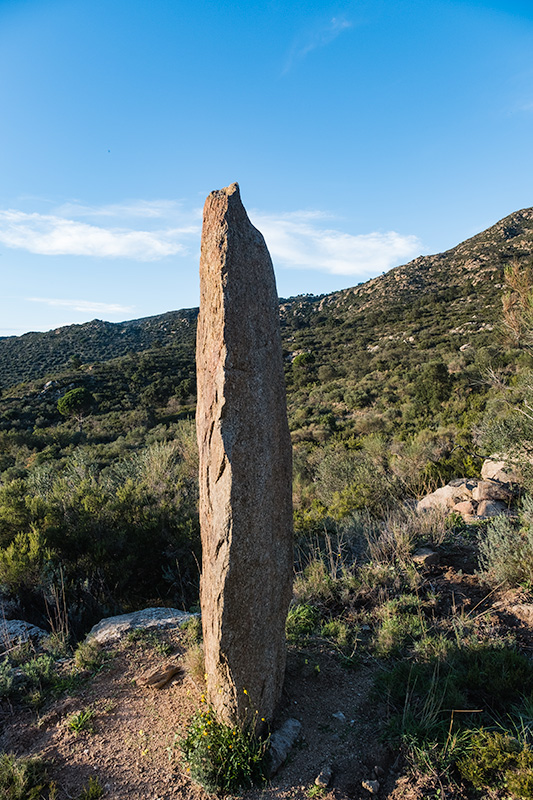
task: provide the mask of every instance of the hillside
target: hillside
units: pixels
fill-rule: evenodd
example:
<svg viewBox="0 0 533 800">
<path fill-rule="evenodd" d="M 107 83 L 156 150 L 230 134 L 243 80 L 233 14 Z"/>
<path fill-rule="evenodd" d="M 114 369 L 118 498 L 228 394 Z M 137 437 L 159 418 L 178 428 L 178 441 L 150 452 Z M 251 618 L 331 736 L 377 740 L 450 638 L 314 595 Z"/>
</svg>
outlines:
<svg viewBox="0 0 533 800">
<path fill-rule="evenodd" d="M 73 358 L 82 362 L 107 361 L 133 352 L 138 353 L 156 345 L 177 344 L 191 344 L 194 340 L 195 323 L 198 309 L 185 309 L 142 319 L 113 323 L 96 319 L 84 324 L 67 326 L 43 333 L 30 332 L 20 336 L 0 339 L 0 388 L 10 386 L 20 382 L 43 377 L 66 368 Z"/>
<path fill-rule="evenodd" d="M 327 337 L 336 351 L 338 344 L 372 353 L 394 351 L 396 344 L 425 349 L 428 338 L 432 339 L 432 348 L 443 341 L 460 346 L 470 337 L 479 342 L 485 341 L 500 311 L 500 293 L 504 268 L 514 260 L 525 262 L 533 256 L 533 208 L 515 212 L 485 231 L 441 254 L 421 257 L 356 287 L 319 297 L 304 295 L 280 301 L 280 308 L 286 350 L 293 351 L 302 347 L 321 349 L 322 331 L 341 327 L 337 335 Z M 24 381 L 46 377 L 67 367 L 74 356 L 84 363 L 101 362 L 157 346 L 180 345 L 193 348 L 197 309 L 185 309 L 147 318 L 117 323 L 94 320 L 85 324 L 68 326 L 44 333 L 33 333 L 0 339 L 0 387 L 5 388 Z M 324 361 L 331 360 L 326 351 Z M 341 344 L 343 335 L 349 340 Z"/>
<path fill-rule="evenodd" d="M 520 211 L 445 253 L 422 257 L 356 287 L 320 297 L 305 295 L 280 301 L 289 419 L 293 447 L 294 593 L 287 621 L 289 659 L 282 714 L 296 715 L 303 723 L 303 745 L 260 795 L 275 800 L 344 799 L 379 790 L 378 796 L 414 800 L 448 797 L 463 800 L 533 798 L 533 592 L 533 471 L 522 455 L 533 449 L 533 350 L 505 342 L 501 301 L 507 264 L 529 265 L 533 252 L 533 209 Z M 194 350 L 196 309 L 112 325 L 101 321 L 0 341 L 0 603 L 6 620 L 27 620 L 51 634 L 35 649 L 5 637 L 0 673 L 1 749 L 45 758 L 34 775 L 44 799 L 116 795 L 170 797 L 180 790 L 200 800 L 208 796 L 191 782 L 179 745 L 204 690 L 199 624 L 169 640 L 135 630 L 113 651 L 93 649 L 82 637 L 101 618 L 154 606 L 197 610 L 201 552 L 198 516 L 198 459 L 194 419 L 196 397 Z M 494 493 L 496 482 L 478 480 L 484 455 L 515 452 L 522 457 L 522 472 L 506 488 L 504 514 L 459 514 L 459 505 L 426 512 L 414 501 L 446 483 Z M 139 670 L 158 668 L 172 651 L 179 661 L 177 679 L 159 701 Z M 0 792 L 29 763 L 0 753 Z M 68 402 L 57 403 L 73 388 L 92 394 L 81 414 L 68 415 Z M 313 784 L 319 770 L 330 767 L 329 789 Z M 520 272 L 528 302 L 533 276 Z M 530 338 L 533 325 L 528 306 L 523 318 Z"/>
</svg>

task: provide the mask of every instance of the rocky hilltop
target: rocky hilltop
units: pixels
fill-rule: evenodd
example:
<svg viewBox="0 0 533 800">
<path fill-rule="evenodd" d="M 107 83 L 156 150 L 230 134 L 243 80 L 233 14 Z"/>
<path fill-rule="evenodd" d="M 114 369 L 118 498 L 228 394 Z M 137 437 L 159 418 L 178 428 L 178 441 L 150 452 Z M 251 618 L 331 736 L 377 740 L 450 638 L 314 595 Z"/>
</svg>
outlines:
<svg viewBox="0 0 533 800">
<path fill-rule="evenodd" d="M 304 348 L 320 343 L 322 328 L 355 327 L 364 340 L 363 347 L 387 349 L 393 340 L 415 344 L 424 330 L 431 328 L 433 336 L 453 336 L 459 341 L 464 335 L 490 333 L 499 313 L 504 268 L 513 261 L 526 262 L 533 257 L 533 207 L 513 213 L 486 230 L 443 253 L 421 257 L 355 287 L 325 295 L 301 295 L 279 301 L 286 348 L 289 352 L 297 349 L 298 331 L 313 326 L 311 342 L 301 342 Z M 44 333 L 28 333 L 22 336 L 0 339 L 0 387 L 7 387 L 25 380 L 42 378 L 67 366 L 73 356 L 84 362 L 105 361 L 134 352 L 144 351 L 154 346 L 179 344 L 193 349 L 198 309 L 184 309 L 142 319 L 113 323 L 96 320 L 80 325 L 68 326 Z"/>
</svg>

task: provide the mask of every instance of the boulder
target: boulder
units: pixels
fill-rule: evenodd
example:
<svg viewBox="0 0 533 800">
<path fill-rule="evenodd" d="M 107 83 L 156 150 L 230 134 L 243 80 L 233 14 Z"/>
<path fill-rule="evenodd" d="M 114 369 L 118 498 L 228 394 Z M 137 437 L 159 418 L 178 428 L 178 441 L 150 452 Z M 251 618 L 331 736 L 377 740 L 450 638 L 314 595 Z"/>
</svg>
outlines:
<svg viewBox="0 0 533 800">
<path fill-rule="evenodd" d="M 208 195 L 204 209 L 200 265 L 200 304 L 196 349 L 198 400 L 196 417 L 199 452 L 200 521 L 202 545 L 201 603 L 208 700 L 222 720 L 232 724 L 258 711 L 259 717 L 271 722 L 282 691 L 286 658 L 285 622 L 292 591 L 292 482 L 291 445 L 287 416 L 278 299 L 271 259 L 262 235 L 250 222 L 241 201 L 237 183 Z"/>
<path fill-rule="evenodd" d="M 6 650 L 14 646 L 28 642 L 38 644 L 43 639 L 51 635 L 41 628 L 22 620 L 3 620 L 0 627 L 0 646 Z"/>
<path fill-rule="evenodd" d="M 520 476 L 513 466 L 504 460 L 494 457 L 484 461 L 481 470 L 481 476 L 483 480 L 495 480 L 505 484 L 516 483 L 520 483 Z"/>
<path fill-rule="evenodd" d="M 512 493 L 508 485 L 494 480 L 485 480 L 483 481 L 479 481 L 477 486 L 472 493 L 473 500 L 479 501 L 492 500 L 505 501 L 510 501 L 512 498 Z"/>
<path fill-rule="evenodd" d="M 120 615 L 103 619 L 92 628 L 86 639 L 93 639 L 101 644 L 119 640 L 133 630 L 137 629 L 154 630 L 180 627 L 191 618 L 198 615 L 184 612 L 170 608 L 150 608 L 128 614 Z"/>
<path fill-rule="evenodd" d="M 458 513 L 465 517 L 470 517 L 476 514 L 476 508 L 471 500 L 466 500 L 458 503 L 453 507 L 453 511 Z"/>
<path fill-rule="evenodd" d="M 413 553 L 412 558 L 413 562 L 419 566 L 425 568 L 438 565 L 440 560 L 439 553 L 428 547 L 423 547 L 418 549 Z"/>
<path fill-rule="evenodd" d="M 290 751 L 296 742 L 301 732 L 302 726 L 300 721 L 294 718 L 289 718 L 284 722 L 282 726 L 271 735 L 269 751 L 270 761 L 269 776 L 272 777 L 279 769 L 287 757 Z"/>
<path fill-rule="evenodd" d="M 453 509 L 454 505 L 461 501 L 471 499 L 472 495 L 471 491 L 464 482 L 459 485 L 455 485 L 449 484 L 438 489 L 420 500 L 417 505 L 417 510 L 428 510 L 432 509 L 445 511 Z"/>
<path fill-rule="evenodd" d="M 497 500 L 483 500 L 478 503 L 476 515 L 480 518 L 489 518 L 503 514 L 507 512 L 507 506 L 504 502 Z"/>
</svg>

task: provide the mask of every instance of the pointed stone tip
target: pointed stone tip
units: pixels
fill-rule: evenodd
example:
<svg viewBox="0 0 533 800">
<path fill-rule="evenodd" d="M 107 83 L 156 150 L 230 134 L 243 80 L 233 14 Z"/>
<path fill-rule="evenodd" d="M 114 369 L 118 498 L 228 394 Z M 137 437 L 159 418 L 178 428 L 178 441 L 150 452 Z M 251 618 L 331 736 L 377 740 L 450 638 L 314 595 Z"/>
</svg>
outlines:
<svg viewBox="0 0 533 800">
<path fill-rule="evenodd" d="M 221 197 L 225 196 L 230 197 L 235 194 L 236 194 L 239 199 L 240 197 L 239 183 L 235 182 L 224 188 L 219 190 L 215 190 L 210 193 L 209 197 Z"/>
</svg>

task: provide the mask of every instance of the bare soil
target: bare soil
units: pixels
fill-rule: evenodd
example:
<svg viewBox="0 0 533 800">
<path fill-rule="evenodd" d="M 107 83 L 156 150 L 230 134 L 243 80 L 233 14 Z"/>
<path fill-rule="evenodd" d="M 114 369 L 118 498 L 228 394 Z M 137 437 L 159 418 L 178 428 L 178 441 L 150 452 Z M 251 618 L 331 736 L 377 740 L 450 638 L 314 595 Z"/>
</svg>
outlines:
<svg viewBox="0 0 533 800">
<path fill-rule="evenodd" d="M 157 689 L 142 683 L 146 674 L 169 663 L 180 664 L 185 648 L 178 631 L 166 635 L 175 651 L 164 658 L 153 648 L 125 642 L 108 649 L 104 667 L 75 694 L 50 702 L 39 713 L 4 702 L 0 710 L 0 750 L 23 755 L 38 755 L 49 762 L 51 775 L 58 785 L 58 800 L 76 798 L 94 775 L 105 789 L 104 797 L 116 800 L 167 800 L 181 798 L 204 800 L 210 796 L 191 781 L 180 758 L 179 741 L 191 716 L 200 705 L 201 688 L 183 668 L 164 688 Z M 278 724 L 293 716 L 302 722 L 302 737 L 277 775 L 264 788 L 248 791 L 244 800 L 304 800 L 322 768 L 331 765 L 333 772 L 331 787 L 323 796 L 328 800 L 368 800 L 372 796 L 361 783 L 379 777 L 378 798 L 393 800 L 425 800 L 431 797 L 464 798 L 461 789 L 440 791 L 436 779 L 407 773 L 402 755 L 380 743 L 380 730 L 388 709 L 371 693 L 375 677 L 382 664 L 365 654 L 355 669 L 344 669 L 333 651 L 321 648 L 306 650 L 290 649 L 286 681 Z M 483 624 L 494 631 L 511 628 L 522 647 L 533 650 L 533 618 L 531 598 L 519 592 L 489 592 L 476 578 L 447 564 L 427 576 L 440 597 L 441 613 L 482 615 Z M 91 709 L 93 729 L 75 732 L 67 726 L 73 714 Z"/>
</svg>

